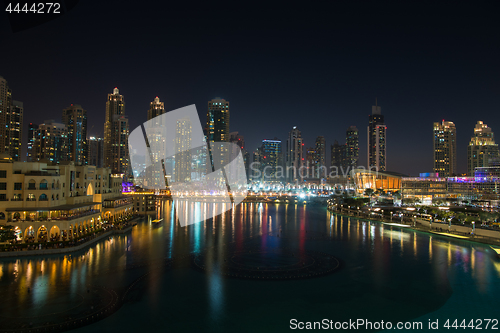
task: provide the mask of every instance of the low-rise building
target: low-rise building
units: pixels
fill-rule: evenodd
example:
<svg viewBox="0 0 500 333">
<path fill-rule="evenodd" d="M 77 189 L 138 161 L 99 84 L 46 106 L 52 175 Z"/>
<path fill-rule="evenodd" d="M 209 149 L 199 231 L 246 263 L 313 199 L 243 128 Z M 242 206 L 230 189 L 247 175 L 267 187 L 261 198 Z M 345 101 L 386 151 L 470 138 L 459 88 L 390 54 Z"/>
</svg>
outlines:
<svg viewBox="0 0 500 333">
<path fill-rule="evenodd" d="M 132 197 L 133 201 L 133 209 L 135 214 L 143 215 L 155 213 L 157 208 L 156 201 L 156 195 L 152 192 L 132 192 L 128 195 Z"/>
<path fill-rule="evenodd" d="M 110 169 L 86 165 L 77 165 L 73 162 L 64 162 L 57 164 L 46 162 L 14 162 L 9 155 L 3 154 L 0 157 L 0 223 L 14 226 L 17 238 L 21 241 L 36 242 L 51 240 L 69 240 L 101 228 L 105 222 L 112 223 L 120 220 L 133 213 L 132 199 L 122 195 L 122 182 L 120 176 L 111 174 Z"/>
</svg>

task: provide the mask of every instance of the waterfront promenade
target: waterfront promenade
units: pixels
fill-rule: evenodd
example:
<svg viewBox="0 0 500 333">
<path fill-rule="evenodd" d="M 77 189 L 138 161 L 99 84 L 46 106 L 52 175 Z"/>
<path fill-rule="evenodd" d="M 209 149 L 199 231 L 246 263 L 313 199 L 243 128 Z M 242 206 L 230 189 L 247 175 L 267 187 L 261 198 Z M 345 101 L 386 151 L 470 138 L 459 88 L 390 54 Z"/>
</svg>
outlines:
<svg viewBox="0 0 500 333">
<path fill-rule="evenodd" d="M 333 206 L 329 204 L 328 210 L 336 214 L 349 217 L 353 217 L 360 220 L 377 222 L 391 225 L 391 226 L 403 228 L 408 228 L 432 234 L 434 234 L 446 237 L 455 238 L 488 244 L 500 246 L 500 230 L 483 229 L 477 228 L 475 230 L 471 227 L 456 225 L 451 225 L 443 223 L 431 223 L 428 221 L 416 218 L 412 218 L 404 217 L 400 218 L 383 216 L 378 214 L 374 214 L 370 211 L 355 209 L 351 209 L 341 206 L 337 209 Z"/>
<path fill-rule="evenodd" d="M 43 248 L 37 247 L 41 244 L 33 245 L 32 249 L 28 246 L 20 247 L 20 245 L 9 245 L 6 247 L 0 249 L 0 258 L 9 257 L 20 257 L 40 255 L 61 254 L 73 252 L 81 250 L 94 244 L 101 240 L 116 234 L 123 234 L 131 231 L 134 222 L 142 218 L 136 217 L 127 222 L 127 223 L 115 228 L 112 228 L 91 234 L 86 235 L 75 242 L 52 242 L 44 244 Z"/>
</svg>

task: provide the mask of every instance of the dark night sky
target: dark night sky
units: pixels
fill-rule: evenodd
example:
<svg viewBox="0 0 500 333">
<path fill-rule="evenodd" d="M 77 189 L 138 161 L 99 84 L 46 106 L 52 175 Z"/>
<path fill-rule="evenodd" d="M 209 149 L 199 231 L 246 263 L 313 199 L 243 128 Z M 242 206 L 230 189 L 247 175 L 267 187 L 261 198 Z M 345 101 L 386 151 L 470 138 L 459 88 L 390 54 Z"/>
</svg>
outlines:
<svg viewBox="0 0 500 333">
<path fill-rule="evenodd" d="M 286 3 L 280 5 L 222 6 L 191 3 L 106 1 L 81 1 L 75 8 L 59 18 L 34 28 L 13 34 L 4 11 L 0 15 L 0 75 L 8 80 L 14 99 L 25 102 L 24 123 L 41 122 L 46 119 L 60 120 L 62 109 L 73 103 L 80 104 L 87 110 L 91 134 L 102 134 L 106 97 L 116 85 L 124 96 L 132 130 L 145 120 L 150 101 L 158 95 L 169 110 L 195 103 L 203 124 L 206 116 L 207 100 L 220 96 L 230 101 L 230 129 L 244 135 L 249 150 L 255 149 L 261 140 L 276 137 L 285 140 L 293 125 L 302 130 L 306 147 L 313 145 L 316 136 L 325 135 L 328 147 L 336 139 L 344 143 L 347 126 L 356 125 L 360 131 L 360 163 L 366 164 L 366 128 L 372 105 L 376 96 L 386 118 L 388 170 L 414 175 L 432 170 L 432 123 L 444 119 L 454 121 L 457 127 L 459 172 L 466 172 L 466 147 L 477 120 L 482 120 L 500 134 L 499 94 L 500 31 L 497 8 L 480 5 L 437 5 L 421 2 L 403 5 L 372 2 L 337 2 L 336 6 L 316 7 L 305 2 L 302 8 Z"/>
</svg>

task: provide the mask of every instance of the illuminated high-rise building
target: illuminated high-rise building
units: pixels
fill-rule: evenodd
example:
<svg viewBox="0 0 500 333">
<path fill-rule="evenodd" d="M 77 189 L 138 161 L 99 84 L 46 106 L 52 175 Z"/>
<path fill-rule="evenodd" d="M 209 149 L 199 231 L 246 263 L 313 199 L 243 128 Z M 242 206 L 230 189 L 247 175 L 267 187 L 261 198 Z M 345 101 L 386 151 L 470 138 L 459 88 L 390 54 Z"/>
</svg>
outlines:
<svg viewBox="0 0 500 333">
<path fill-rule="evenodd" d="M 434 150 L 433 167 L 433 172 L 438 173 L 440 177 L 447 177 L 455 175 L 457 171 L 456 166 L 456 128 L 454 123 L 450 121 L 444 121 L 440 122 L 434 122 L 433 137 L 434 142 L 433 145 Z"/>
<path fill-rule="evenodd" d="M 4 153 L 8 150 L 9 140 L 9 117 L 12 100 L 12 93 L 7 81 L 2 77 L 0 75 L 0 153 Z"/>
<path fill-rule="evenodd" d="M 276 138 L 272 140 L 263 140 L 262 143 L 261 151 L 263 155 L 262 164 L 263 162 L 263 179 L 266 181 L 281 181 L 282 174 L 281 169 L 283 164 L 282 151 L 282 142 Z"/>
<path fill-rule="evenodd" d="M 102 168 L 104 163 L 104 142 L 103 138 L 95 137 L 90 137 L 88 140 L 89 152 L 88 165 L 92 165 L 98 167 L 98 168 Z"/>
<path fill-rule="evenodd" d="M 467 152 L 468 174 L 470 176 L 474 176 L 474 170 L 478 167 L 489 167 L 489 160 L 498 158 L 499 154 L 498 144 L 495 143 L 494 134 L 491 129 L 481 121 L 478 121 L 474 129 L 474 133 L 469 143 Z"/>
<path fill-rule="evenodd" d="M 110 168 L 113 174 L 123 174 L 127 175 L 130 173 L 129 164 L 128 139 L 129 133 L 129 126 L 128 119 L 125 114 L 125 105 L 124 96 L 119 94 L 119 91 L 116 87 L 111 94 L 108 94 L 106 105 L 106 109 L 104 129 L 104 167 Z"/>
<path fill-rule="evenodd" d="M 229 102 L 220 98 L 216 98 L 208 102 L 207 123 L 205 129 L 207 140 L 211 142 L 229 142 L 229 118 L 230 114 L 229 107 Z"/>
<path fill-rule="evenodd" d="M 57 123 L 52 120 L 46 120 L 44 123 L 39 125 L 35 135 L 35 161 L 49 161 L 55 163 L 69 160 L 69 154 L 68 133 L 65 125 L 61 123 Z"/>
<path fill-rule="evenodd" d="M 160 100 L 157 95 L 157 97 L 150 103 L 150 107 L 147 114 L 147 120 L 149 120 L 155 117 L 165 113 L 165 111 L 164 102 L 160 102 Z"/>
<path fill-rule="evenodd" d="M 372 113 L 369 117 L 369 125 L 367 129 L 368 139 L 368 164 L 369 168 L 375 169 L 378 171 L 386 171 L 386 130 L 387 128 L 384 121 L 384 117 L 381 113 L 381 107 L 377 105 L 372 106 Z"/>
<path fill-rule="evenodd" d="M 83 109 L 81 105 L 73 104 L 64 110 L 62 114 L 62 123 L 66 126 L 68 137 L 69 160 L 73 161 L 78 165 L 84 165 L 88 164 L 88 153 L 87 130 L 87 111 Z"/>
<path fill-rule="evenodd" d="M 23 107 L 23 103 L 21 102 L 12 100 L 12 92 L 8 85 L 8 83 L 4 78 L 0 76 L 0 152 L 7 153 L 12 157 L 14 161 L 19 161 L 21 152 L 22 141 Z"/>
<path fill-rule="evenodd" d="M 337 140 L 335 140 L 333 145 L 331 145 L 331 166 L 337 170 L 333 169 L 332 168 L 332 172 L 336 175 L 343 175 L 348 174 L 350 170 L 346 169 L 349 167 L 348 163 L 348 159 L 346 158 L 347 148 L 346 144 L 339 144 Z"/>
<path fill-rule="evenodd" d="M 317 136 L 315 144 L 316 156 L 315 161 L 316 159 L 316 166 L 318 171 L 322 170 L 326 165 L 326 141 L 324 137 L 325 136 Z"/>
<path fill-rule="evenodd" d="M 192 153 L 191 149 L 192 141 L 192 127 L 191 120 L 188 118 L 177 119 L 176 127 L 175 146 L 175 165 L 174 170 L 175 182 L 189 182 L 191 179 L 191 173 Z"/>
<path fill-rule="evenodd" d="M 303 152 L 303 140 L 301 136 L 301 131 L 294 126 L 292 130 L 289 133 L 287 142 L 286 159 L 286 174 L 289 182 L 294 182 L 298 181 L 300 176 L 300 172 L 304 163 Z"/>
<path fill-rule="evenodd" d="M 352 169 L 350 170 L 357 168 L 358 164 L 359 152 L 359 137 L 358 130 L 356 126 L 350 126 L 346 132 L 346 156 L 347 162 L 346 160 L 347 165 Z"/>
<path fill-rule="evenodd" d="M 305 156 L 305 165 L 307 169 L 307 177 L 309 178 L 313 178 L 315 177 L 315 173 L 317 170 L 316 166 L 317 164 L 317 152 L 315 148 L 314 147 L 310 147 L 306 149 Z"/>
<path fill-rule="evenodd" d="M 12 157 L 14 161 L 20 161 L 21 154 L 22 140 L 23 114 L 24 109 L 23 107 L 23 103 L 18 101 L 13 100 L 10 108 L 10 112 L 8 116 L 8 146 L 6 152 Z"/>
<path fill-rule="evenodd" d="M 229 102 L 220 98 L 216 98 L 208 102 L 207 121 L 205 129 L 205 133 L 209 147 L 212 142 L 228 142 L 230 137 L 229 134 L 229 123 L 230 119 Z M 215 156 L 218 161 L 220 159 L 221 166 L 228 163 L 229 153 L 226 146 L 220 145 L 216 145 L 217 148 L 211 150 L 212 158 Z"/>
<path fill-rule="evenodd" d="M 36 135 L 38 129 L 38 125 L 33 123 L 29 123 L 28 128 L 28 133 L 27 154 L 27 162 L 32 162 L 36 161 L 35 149 Z"/>
</svg>

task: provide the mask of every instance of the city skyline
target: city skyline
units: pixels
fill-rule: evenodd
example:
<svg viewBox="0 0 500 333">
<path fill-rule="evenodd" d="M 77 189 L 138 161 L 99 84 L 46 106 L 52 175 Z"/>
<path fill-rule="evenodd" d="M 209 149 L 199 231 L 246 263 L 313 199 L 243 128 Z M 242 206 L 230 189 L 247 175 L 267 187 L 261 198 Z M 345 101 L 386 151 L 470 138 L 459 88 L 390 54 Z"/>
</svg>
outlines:
<svg viewBox="0 0 500 333">
<path fill-rule="evenodd" d="M 458 129 L 457 160 L 459 174 L 467 172 L 467 146 L 477 121 L 482 120 L 495 130 L 500 122 L 497 105 L 500 95 L 496 77 L 498 46 L 490 41 L 496 38 L 495 18 L 478 18 L 478 9 L 457 5 L 453 9 L 456 15 L 450 15 L 450 7 L 438 4 L 433 9 L 433 16 L 423 21 L 416 18 L 427 13 L 427 9 L 419 6 L 398 10 L 382 4 L 369 4 L 359 7 L 348 4 L 334 4 L 333 13 L 346 12 L 331 20 L 331 10 L 314 9 L 278 15 L 280 8 L 271 6 L 266 13 L 258 13 L 266 24 L 255 31 L 254 11 L 225 8 L 226 23 L 213 23 L 209 17 L 179 3 L 165 11 L 176 13 L 162 26 L 157 28 L 155 22 L 163 21 L 164 3 L 150 17 L 130 3 L 123 3 L 119 9 L 122 15 L 109 17 L 103 13 L 117 9 L 110 4 L 102 4 L 104 10 L 96 12 L 92 4 L 80 3 L 66 15 L 32 29 L 13 33 L 6 20 L 0 24 L 0 35 L 6 47 L 17 52 L 5 52 L 0 74 L 8 80 L 15 99 L 24 102 L 25 122 L 42 123 L 46 118 L 57 119 L 64 108 L 73 103 L 82 105 L 94 127 L 89 126 L 89 136 L 103 136 L 103 104 L 110 89 L 118 86 L 126 97 L 130 128 L 141 124 L 150 102 L 158 95 L 169 111 L 195 103 L 204 120 L 206 101 L 218 96 L 233 102 L 231 128 L 245 136 L 248 150 L 254 150 L 263 139 L 277 137 L 285 141 L 289 128 L 300 125 L 306 147 L 312 147 L 316 137 L 322 134 L 330 145 L 350 126 L 358 126 L 360 147 L 359 164 L 366 165 L 366 120 L 376 97 L 382 106 L 388 128 L 388 168 L 408 175 L 432 170 L 432 123 L 444 119 L 452 120 Z M 109 36 L 126 34 L 129 42 L 118 52 L 109 47 Z M 215 41 L 222 41 L 227 51 L 201 55 L 200 50 L 212 49 Z M 81 52 L 71 57 L 59 57 L 75 45 L 80 45 Z M 188 18 L 196 23 L 185 29 L 178 29 Z M 372 24 L 372 12 L 378 12 L 378 24 Z M 152 45 L 158 45 L 153 53 L 142 52 Z M 230 32 L 225 29 L 230 22 L 233 27 Z M 278 123 L 281 133 L 274 129 Z M 135 65 L 130 68 L 130 58 Z"/>
<path fill-rule="evenodd" d="M 86 134 L 82 135 L 87 139 L 80 138 L 81 143 L 79 145 L 86 148 L 82 149 L 80 160 L 85 161 L 89 160 L 90 146 L 88 143 L 91 137 L 102 138 L 104 141 L 104 137 L 94 136 L 90 133 L 88 133 L 88 127 L 95 128 L 94 124 L 92 121 L 87 125 L 87 117 L 86 115 L 87 111 L 80 104 L 72 104 L 68 107 L 62 109 L 61 124 L 66 126 L 66 132 L 65 136 L 67 136 L 63 151 L 67 150 L 69 155 L 61 160 L 74 160 L 73 154 L 75 150 L 71 142 L 76 140 L 71 136 L 72 128 L 72 121 L 69 115 L 70 114 L 74 115 L 72 117 L 78 118 L 81 127 L 80 131 Z M 460 164 L 456 160 L 461 154 L 454 152 L 453 172 L 441 172 L 442 175 L 448 176 L 452 174 L 459 175 L 470 175 L 475 166 L 488 166 L 487 159 L 480 163 L 476 161 L 471 165 L 470 150 L 472 146 L 472 142 L 477 135 L 477 131 L 482 132 L 477 128 L 483 126 L 483 130 L 485 129 L 490 133 L 485 136 L 491 135 L 493 138 L 493 133 L 491 127 L 488 127 L 483 121 L 478 120 L 473 131 L 472 139 L 463 150 L 467 149 L 465 166 Z M 318 148 L 318 141 L 321 137 L 321 145 L 330 145 L 332 150 L 328 153 L 324 152 L 325 165 L 348 165 L 344 162 L 341 162 L 334 160 L 333 145 L 340 140 L 336 139 L 343 136 L 336 133 L 335 136 L 331 134 L 326 136 L 335 137 L 331 142 L 326 141 L 323 135 L 316 136 L 316 139 L 311 143 L 311 147 L 307 146 L 302 136 L 302 132 L 299 130 L 301 136 L 303 165 L 306 165 L 308 152 L 311 148 L 315 150 L 315 154 L 314 163 L 317 164 L 319 156 L 317 152 Z M 21 111 L 21 124 L 23 128 L 27 126 L 27 130 L 21 130 L 22 133 L 26 133 L 25 138 L 22 139 L 21 148 L 23 154 L 20 159 L 22 161 L 29 161 L 30 159 L 29 155 L 31 142 L 29 136 L 31 132 L 31 126 L 39 127 L 41 125 L 32 125 L 34 122 L 23 122 L 23 111 Z M 159 115 L 172 110 L 167 110 L 157 95 L 149 104 L 149 108 L 145 108 L 144 115 L 147 120 Z M 212 141 L 231 141 L 230 133 L 231 134 L 235 133 L 235 129 L 229 127 L 229 113 L 227 110 L 226 118 L 227 124 L 222 124 L 223 128 L 218 129 L 216 134 L 212 130 L 212 134 L 208 133 L 209 135 L 213 136 Z M 125 109 L 124 96 L 119 94 L 119 90 L 116 86 L 112 93 L 108 94 L 108 103 L 115 95 L 121 98 L 121 104 L 117 106 L 115 111 L 123 116 L 126 121 L 125 130 L 128 130 L 128 115 L 125 115 L 124 110 Z M 359 161 L 359 150 L 360 152 L 359 136 L 356 125 L 351 125 L 347 128 L 346 135 L 346 144 L 347 144 L 351 135 L 355 132 L 356 140 L 358 140 L 357 151 L 358 156 L 354 155 L 351 157 L 344 153 L 344 158 L 353 161 Z M 217 97 L 208 101 L 208 106 L 206 116 L 209 117 L 211 113 L 213 113 L 212 109 L 216 101 L 229 107 L 229 101 L 219 97 Z M 370 124 L 373 117 L 381 114 L 381 108 L 376 100 L 375 104 L 372 108 L 372 113 L 369 118 L 368 127 L 368 131 L 370 131 Z M 430 172 L 428 171 L 438 172 L 433 160 L 432 165 L 423 167 L 416 171 L 415 174 L 407 173 L 409 175 L 416 175 L 423 172 Z M 495 152 L 496 156 L 489 156 L 492 154 L 488 152 L 488 157 L 498 157 L 498 145 L 494 144 L 494 139 L 492 138 L 492 148 Z M 237 131 L 242 133 L 239 137 L 245 137 L 246 132 L 251 133 L 252 129 L 243 128 L 245 129 L 236 129 Z M 285 148 L 282 153 L 283 166 L 286 166 L 287 152 Z M 255 149 L 250 149 L 250 153 L 246 148 L 244 153 L 250 154 L 251 151 L 252 155 L 261 148 L 258 144 Z M 13 109 L 17 104 L 23 109 L 23 102 L 15 101 L 11 101 Z M 41 123 L 43 124 L 48 121 L 48 124 L 60 124 L 55 119 L 46 120 Z M 384 138 L 386 126 L 384 119 L 384 114 L 379 122 L 384 126 Z M 250 163 L 258 160 L 256 160 L 251 157 L 246 158 L 245 163 Z M 434 137 L 436 134 L 436 127 L 439 122 L 434 122 Z M 392 171 L 401 172 L 401 170 L 394 170 L 389 167 L 388 171 Z M 282 141 L 279 136 L 274 136 L 274 139 Z M 456 127 L 454 127 L 454 136 L 457 137 L 456 131 Z M 455 126 L 452 121 L 446 121 L 446 123 L 450 123 Z M 430 152 L 435 151 L 436 147 L 434 146 Z M 366 152 L 369 156 L 368 148 L 366 146 Z M 346 147 L 347 150 L 353 150 L 354 148 L 350 148 Z M 453 144 L 457 145 L 457 138 Z M 317 135 L 309 133 L 308 136 Z M 361 163 L 356 163 L 356 165 L 364 165 Z M 2 78 L 5 82 L 9 82 L 4 78 Z M 460 151 L 460 147 L 454 149 Z M 39 157 L 35 157 L 35 159 L 43 159 Z M 391 144 L 391 140 L 389 140 L 389 147 Z M 482 144 L 475 144 L 478 146 L 484 145 Z M 268 139 L 261 139 L 262 142 Z M 462 172 L 457 170 L 465 169 Z M 280 129 L 278 131 L 282 132 L 284 130 Z M 285 144 L 289 140 L 284 140 Z M 386 169 L 381 169 L 378 171 L 383 171 Z M 9 93 L 11 93 L 11 89 L 9 89 Z M 295 125 L 293 129 L 297 128 Z M 208 127 L 204 130 L 207 131 Z M 221 110 L 217 110 L 219 113 Z"/>
</svg>

